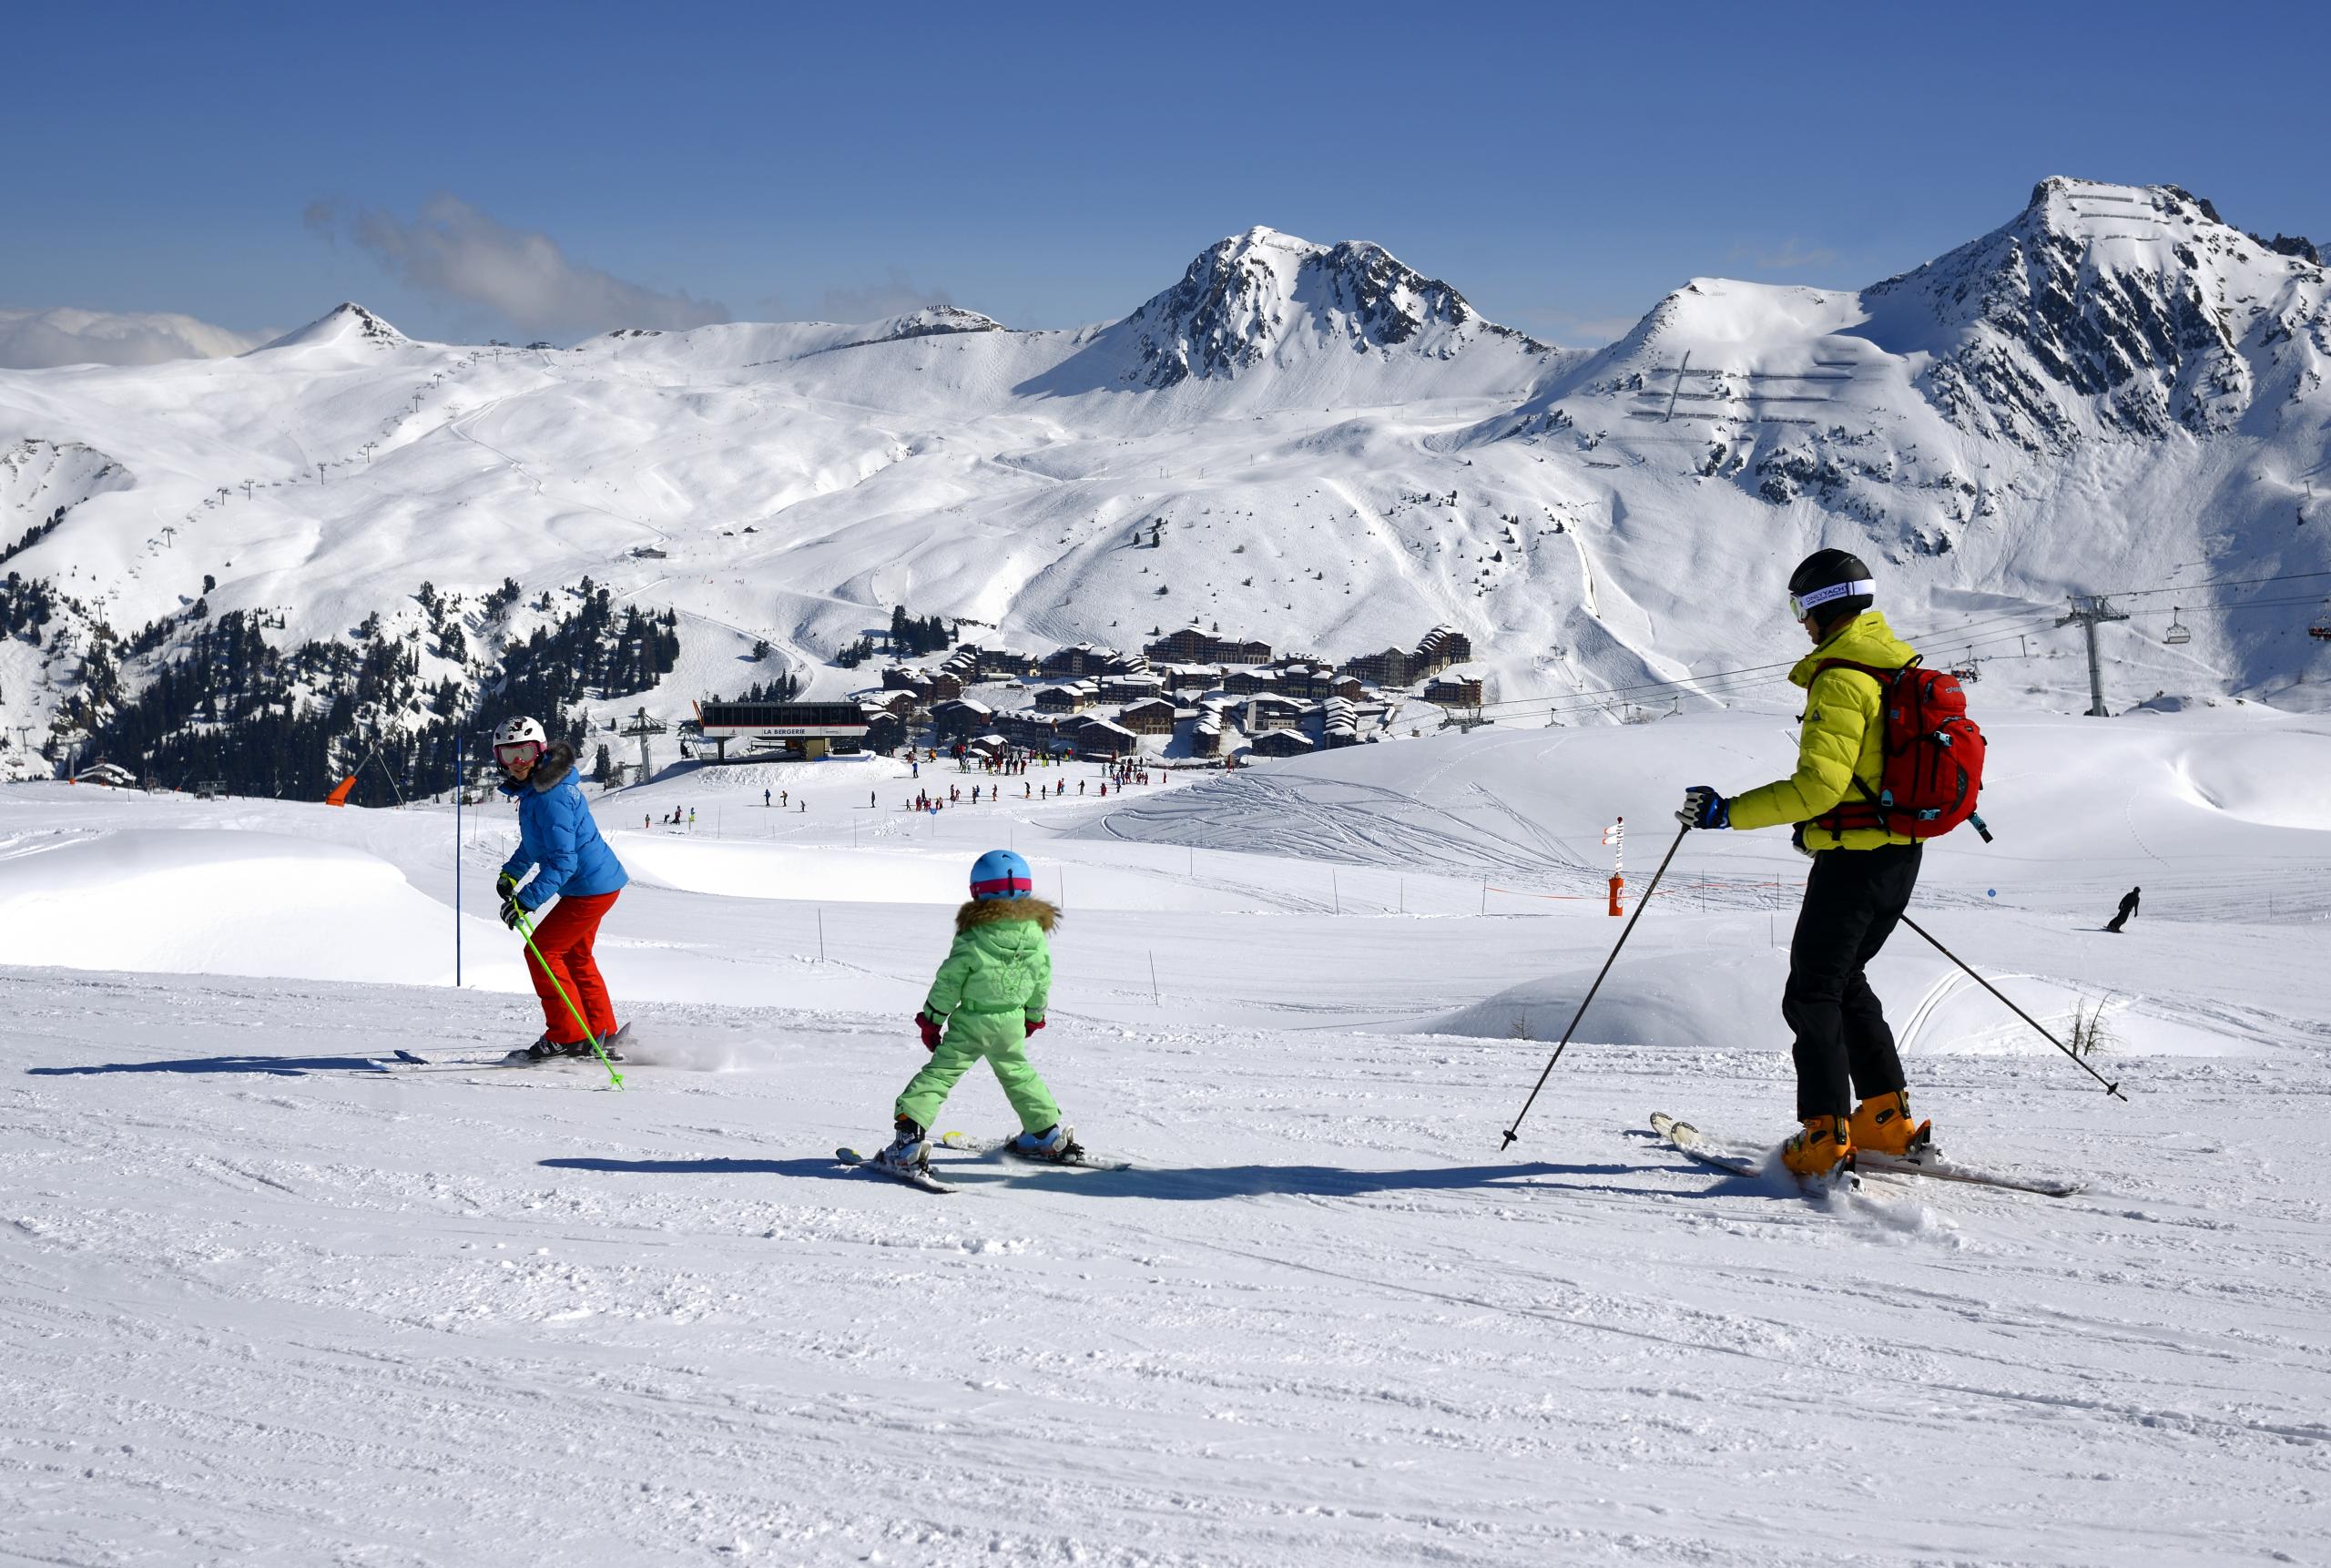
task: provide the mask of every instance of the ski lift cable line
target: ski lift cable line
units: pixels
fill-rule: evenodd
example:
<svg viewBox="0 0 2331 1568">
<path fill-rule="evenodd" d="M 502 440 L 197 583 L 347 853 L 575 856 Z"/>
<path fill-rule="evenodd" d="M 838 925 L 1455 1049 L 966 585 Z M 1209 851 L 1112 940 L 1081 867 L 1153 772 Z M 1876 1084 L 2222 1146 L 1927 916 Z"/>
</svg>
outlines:
<svg viewBox="0 0 2331 1568">
<path fill-rule="evenodd" d="M 2264 599 L 2225 601 L 2206 599 L 2181 600 L 2173 606 L 2143 606 L 2123 612 L 2129 619 L 2170 617 L 2184 609 L 2207 610 L 2230 615 L 2273 607 L 2320 603 L 2324 596 L 2311 592 L 2301 596 Z M 1926 635 L 1906 634 L 1918 640 L 1932 642 L 1941 647 L 1965 647 L 1962 634 L 1945 633 Z M 2001 635 L 2012 636 L 2012 632 L 2003 634 L 1984 629 L 1980 641 L 1997 641 Z M 2042 624 L 2050 629 L 2056 625 L 2052 618 Z"/>
<path fill-rule="evenodd" d="M 1746 677 L 1779 677 L 1773 673 L 1791 670 L 1800 660 L 1793 658 L 1774 663 L 1596 689 L 1593 694 L 1568 694 L 1556 701 L 1569 700 L 1571 696 L 1591 700 L 1644 693 L 1706 687 Z M 1978 644 L 1995 641 L 2052 626 L 2052 620 L 2017 616 L 1942 631 L 1908 634 L 1924 640 L 1955 647 L 1968 647 L 1970 633 Z M 1548 698 L 1518 698 L 1480 705 L 1482 711 L 1542 705 Z M 2024 630 L 1994 631 L 1995 626 L 2021 627 Z"/>
<path fill-rule="evenodd" d="M 1717 672 L 1684 680 L 1647 683 L 1482 705 L 1482 711 L 1514 709 L 1540 712 L 1562 712 L 1610 706 L 1614 699 L 1646 691 L 1691 688 L 1695 696 L 1724 696 L 1786 683 L 1786 671 L 1794 667 L 1795 660 L 1785 664 Z M 2030 633 L 2007 629 L 1969 638 L 1952 638 L 1945 645 L 1950 653 L 1967 652 L 2020 639 Z"/>
<path fill-rule="evenodd" d="M 1784 684 L 1796 660 L 1786 664 L 1716 672 L 1681 679 L 1593 689 L 1547 697 L 1517 698 L 1481 706 L 1483 712 L 1512 710 L 1559 711 L 1578 708 L 1604 706 L 1615 699 L 1669 692 L 1687 692 L 1694 695 L 1723 695 L 1760 687 Z M 1995 641 L 2010 640 L 2025 634 L 2010 632 L 1952 646 L 1957 648 L 1984 646 Z"/>
<path fill-rule="evenodd" d="M 1524 717 L 1530 712 L 1556 713 L 1610 707 L 1613 700 L 1648 691 L 1690 687 L 1700 696 L 1725 696 L 1784 683 L 1786 675 L 1773 673 L 1794 667 L 1791 663 L 1746 667 L 1681 680 L 1647 683 L 1482 705 L 1482 711 L 1516 709 L 1512 717 Z M 1946 654 L 1964 654 L 2017 640 L 2031 633 L 2012 629 L 1988 631 L 1970 638 L 1966 636 L 1930 637 Z M 2229 614 L 2319 603 L 2314 596 L 2224 605 L 2198 606 Z M 2167 610 L 2139 610 L 2133 616 L 2156 617 L 2174 613 Z M 2033 629 L 2052 629 L 2053 622 L 2043 622 Z"/>
<path fill-rule="evenodd" d="M 1482 712 L 1511 712 L 1515 718 L 1530 712 L 1559 712 L 1606 706 L 1612 701 L 1648 693 L 1689 690 L 1700 695 L 1722 695 L 1778 683 L 1797 661 L 1794 660 L 1715 671 L 1679 678 L 1637 683 L 1550 697 L 1511 699 L 1481 705 Z M 1908 633 L 1910 637 L 1934 645 L 1946 653 L 1970 652 L 2054 628 L 2053 617 L 2036 620 L 2004 616 L 1996 620 L 1957 628 Z M 2180 606 L 2211 610 L 2226 615 L 2316 603 L 2314 595 L 2294 597 Z M 2132 616 L 2152 618 L 2176 613 L 2171 610 L 2147 608 L 2130 612 Z M 2297 578 L 2314 574 L 2291 574 Z"/>
<path fill-rule="evenodd" d="M 2274 607 L 2321 603 L 2322 596 L 2309 594 L 2297 596 L 2233 602 L 2203 602 L 2194 605 L 2181 604 L 2169 609 L 2146 607 L 2125 612 L 2133 618 L 2156 618 L 2165 616 L 2173 616 L 2183 608 L 2207 609 L 2225 614 L 2233 614 Z"/>
<path fill-rule="evenodd" d="M 2246 579 L 2225 579 L 2205 580 L 2189 584 L 2148 588 L 2111 590 L 2091 596 L 2111 598 L 2163 595 L 2224 586 L 2243 586 L 2296 580 L 2331 577 L 2331 569 L 2281 574 Z"/>
</svg>

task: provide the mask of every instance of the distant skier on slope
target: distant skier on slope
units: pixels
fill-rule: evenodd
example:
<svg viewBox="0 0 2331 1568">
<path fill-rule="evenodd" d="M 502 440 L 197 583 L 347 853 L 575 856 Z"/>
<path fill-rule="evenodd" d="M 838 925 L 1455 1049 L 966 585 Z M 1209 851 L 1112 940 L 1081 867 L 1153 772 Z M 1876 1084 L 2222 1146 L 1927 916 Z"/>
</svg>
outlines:
<svg viewBox="0 0 2331 1568">
<path fill-rule="evenodd" d="M 510 1054 L 511 1061 L 544 1061 L 561 1055 L 590 1055 L 592 1044 L 570 1007 L 579 1009 L 610 1059 L 621 1059 L 613 1044 L 622 1033 L 592 951 L 597 926 L 629 879 L 599 832 L 579 785 L 572 747 L 564 742 L 547 745 L 544 727 L 529 717 L 506 720 L 495 733 L 493 754 L 507 777 L 500 789 L 518 803 L 520 838 L 517 847 L 495 880 L 503 921 L 514 929 L 555 896 L 558 905 L 534 927 L 528 970 L 545 1014 L 545 1031 L 534 1044 Z"/>
<path fill-rule="evenodd" d="M 1814 860 L 1792 942 L 1782 1013 L 1794 1033 L 1800 1130 L 1783 1145 L 1784 1165 L 1797 1175 L 1824 1175 L 1846 1160 L 1856 1146 L 1899 1156 L 1929 1128 L 1913 1125 L 1897 1044 L 1864 972 L 1903 915 L 1919 874 L 1921 843 L 1881 826 L 1846 826 L 1835 814 L 1858 796 L 1857 779 L 1875 799 L 1885 765 L 1883 690 L 1876 677 L 1832 660 L 1893 671 L 1918 657 L 1871 607 L 1876 585 L 1865 563 L 1846 552 L 1826 548 L 1805 559 L 1788 580 L 1791 611 L 1816 647 L 1789 674 L 1807 692 L 1797 768 L 1790 777 L 1727 799 L 1707 785 L 1692 786 L 1676 817 L 1689 828 L 1746 830 L 1795 823 L 1794 842 Z M 1849 1111 L 1849 1082 L 1862 1100 Z"/>
<path fill-rule="evenodd" d="M 2114 933 L 2120 933 L 2127 921 L 2138 912 L 2142 887 L 2133 887 L 2120 900 L 2116 914 L 2103 930 Z"/>
<path fill-rule="evenodd" d="M 1011 1152 L 1039 1159 L 1065 1160 L 1081 1152 L 1047 1087 L 1028 1060 L 1025 1041 L 1044 1025 L 1053 969 L 1047 937 L 1060 918 L 1054 906 L 1033 896 L 1033 877 L 1027 862 L 1012 850 L 992 850 L 980 857 L 971 871 L 971 899 L 957 910 L 955 937 L 915 1021 L 931 1060 L 910 1082 L 895 1104 L 895 1139 L 876 1159 L 897 1170 L 915 1170 L 927 1166 L 927 1135 L 952 1089 L 975 1061 L 986 1058 L 1024 1129 L 1010 1144 Z"/>
</svg>

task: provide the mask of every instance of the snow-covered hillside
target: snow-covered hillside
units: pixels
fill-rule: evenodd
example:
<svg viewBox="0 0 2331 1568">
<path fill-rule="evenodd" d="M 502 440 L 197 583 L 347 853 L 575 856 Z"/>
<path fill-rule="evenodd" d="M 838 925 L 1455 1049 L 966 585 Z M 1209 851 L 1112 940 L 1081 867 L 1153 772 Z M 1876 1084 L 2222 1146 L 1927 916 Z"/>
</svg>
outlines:
<svg viewBox="0 0 2331 1568">
<path fill-rule="evenodd" d="M 2331 1185 L 2316 1132 L 2331 1013 L 2331 724 L 2231 702 L 2112 724 L 2031 713 L 1995 725 L 1990 847 L 1957 833 L 1929 850 L 1917 917 L 2050 1025 L 2102 1005 L 2117 1102 L 1906 931 L 1874 964 L 1924 1114 L 1960 1157 L 2087 1182 L 2062 1200 L 1884 1176 L 1828 1199 L 1693 1166 L 1645 1129 L 1659 1108 L 1743 1142 L 1776 1142 L 1794 1110 L 1778 993 L 1802 862 L 1777 834 L 1692 833 L 1512 1150 L 1500 1138 L 1621 925 L 1603 912 L 1601 826 L 1625 816 L 1634 891 L 1676 833 L 1665 813 L 1687 778 L 1741 788 L 1785 767 L 1788 738 L 1766 715 L 1705 713 L 1663 725 L 1443 734 L 1119 796 L 906 813 L 902 762 L 707 768 L 594 801 L 633 878 L 601 930 L 600 958 L 639 1043 L 621 1094 L 593 1070 L 476 1067 L 540 1026 L 507 933 L 482 911 L 512 811 L 366 810 L 26 784 L 0 790 L 0 952 L 50 967 L 0 970 L 0 1555 L 43 1563 L 805 1563 L 1710 1565 L 2308 1563 L 2331 1528 Z M 1050 1171 L 942 1151 L 958 1196 L 935 1197 L 831 1163 L 837 1144 L 872 1145 L 921 1052 L 911 1028 L 974 853 L 1015 843 L 1066 911 L 1039 1063 L 1086 1143 L 1139 1168 Z M 1006 1131 L 1003 1099 L 981 1071 L 949 1102 L 948 1125 Z M 450 987 L 455 879 L 466 888 L 463 990 Z M 2135 882 L 2144 910 L 2121 936 L 2094 929 Z M 694 831 L 647 824 L 693 806 Z"/>
<path fill-rule="evenodd" d="M 1788 701 L 1770 666 L 1796 636 L 1778 608 L 1787 566 L 1819 544 L 1851 546 L 1878 563 L 1896 623 L 1942 659 L 1990 663 L 1991 704 L 2085 707 L 2085 664 L 2052 621 L 2069 592 L 2137 591 L 2104 634 L 2111 701 L 2233 692 L 2316 707 L 2331 647 L 2304 635 L 2331 565 L 2323 538 L 2331 340 L 2324 270 L 2303 246 L 2256 243 L 2182 190 L 2055 179 L 2009 225 L 1930 264 L 1859 293 L 1696 280 L 1601 353 L 1560 352 L 1482 320 L 1457 291 L 1363 242 L 1322 246 L 1259 228 L 1207 249 L 1180 280 L 1115 323 L 1068 331 L 1013 331 L 972 311 L 936 309 L 886 321 L 617 331 L 565 350 L 425 345 L 352 304 L 240 359 L 0 373 L 0 452 L 97 454 L 105 483 L 31 484 L 9 471 L 0 536 L 47 529 L 7 564 L 60 595 L 52 620 L 0 649 L 0 719 L 41 736 L 81 687 L 100 627 L 150 642 L 97 661 L 97 677 L 135 693 L 205 617 L 247 612 L 277 647 L 345 637 L 370 615 L 413 642 L 414 687 L 473 687 L 527 623 L 481 605 L 507 578 L 524 606 L 588 576 L 630 606 L 678 610 L 682 656 L 658 687 L 603 704 L 683 717 L 687 699 L 767 677 L 738 657 L 762 638 L 821 696 L 862 683 L 823 661 L 902 606 L 1016 644 L 1140 644 L 1156 628 L 1194 623 L 1335 657 L 1400 645 L 1444 622 L 1471 636 L 1493 700 L 1583 714 Z M 18 776 L 47 768 L 12 744 L 0 765 Z M 437 612 L 412 598 L 424 580 L 456 602 Z"/>
</svg>

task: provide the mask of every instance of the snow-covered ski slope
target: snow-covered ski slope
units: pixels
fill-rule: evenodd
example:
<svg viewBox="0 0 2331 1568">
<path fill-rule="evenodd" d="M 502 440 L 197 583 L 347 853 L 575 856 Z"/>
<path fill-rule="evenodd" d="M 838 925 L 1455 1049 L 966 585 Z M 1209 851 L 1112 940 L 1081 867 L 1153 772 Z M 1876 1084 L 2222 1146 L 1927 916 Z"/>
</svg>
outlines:
<svg viewBox="0 0 2331 1568">
<path fill-rule="evenodd" d="M 1786 570 L 1817 545 L 1850 546 L 1877 564 L 1896 616 L 1955 660 L 1989 659 L 1997 701 L 2086 707 L 2077 635 L 2051 627 L 2068 591 L 2142 590 L 2103 632 L 2114 707 L 2153 696 L 2241 693 L 2317 708 L 2331 647 L 2304 636 L 2331 565 L 2323 545 L 2331 330 L 2322 267 L 2265 249 L 2177 189 L 2049 179 L 2010 224 L 1911 273 L 1856 293 L 1695 280 L 1598 354 L 1557 351 L 1482 320 L 1456 291 L 1366 244 L 1316 245 L 1261 228 L 1221 241 L 1123 321 L 1071 331 L 1013 331 L 971 311 L 937 309 L 869 325 L 724 325 L 676 333 L 621 331 L 555 351 L 417 343 L 353 304 L 240 359 L 0 373 L 0 539 L 65 515 L 9 568 L 54 579 L 123 635 L 193 604 L 280 616 L 279 642 L 344 635 L 372 612 L 417 630 L 419 583 L 474 596 L 514 578 L 528 595 L 593 577 L 636 603 L 683 611 L 684 664 L 646 701 L 665 715 L 768 674 L 736 662 L 754 637 L 811 667 L 903 606 L 972 620 L 968 635 L 1028 647 L 1089 639 L 1125 647 L 1191 621 L 1335 657 L 1399 645 L 1445 621 L 1470 634 L 1497 699 L 1562 698 L 1680 679 L 1642 705 L 1785 704 L 1787 695 L 1713 677 L 1769 658 Z M 14 643 L 0 648 L 5 721 L 41 724 L 72 683 L 74 661 Z M 865 676 L 818 668 L 820 695 Z M 423 678 L 463 676 L 430 647 Z M 133 688 L 168 646 L 123 671 Z"/>
<path fill-rule="evenodd" d="M 1746 714 L 1582 729 L 1491 729 L 1320 756 L 1194 786 L 906 816 L 888 762 L 697 769 L 595 804 L 633 872 L 601 950 L 639 1044 L 620 1095 L 593 1068 L 377 1072 L 371 1057 L 492 1055 L 539 1026 L 504 932 L 477 914 L 512 827 L 506 806 L 471 819 L 457 860 L 452 813 L 129 796 L 46 783 L 0 790 L 0 943 L 42 966 L 0 969 L 1 1556 L 35 1563 L 776 1563 L 2060 1564 L 2312 1562 L 2331 1528 L 2331 1181 L 2319 1133 L 2331 999 L 2331 727 L 2232 702 L 2112 721 L 2008 715 L 1994 722 L 1993 847 L 1950 838 L 1930 850 L 1918 918 L 2050 1023 L 2102 1002 L 2120 1105 L 1904 932 L 1873 972 L 1904 1040 L 1918 1108 L 1967 1162 L 2086 1179 L 2061 1200 L 1879 1176 L 1831 1201 L 1707 1171 L 1650 1134 L 1658 1109 L 1733 1141 L 1777 1140 L 1793 1105 L 1777 996 L 1801 864 L 1775 835 L 1693 834 L 1512 1152 L 1499 1139 L 1620 924 L 1601 911 L 1602 825 L 1624 814 L 1633 889 L 1668 847 L 1680 784 L 1753 785 L 1786 766 L 1786 723 Z M 874 1145 L 919 1052 L 911 1025 L 972 855 L 1012 842 L 1064 906 L 1054 1013 L 1034 1051 L 1084 1141 L 1141 1168 L 1048 1172 L 942 1150 L 947 1197 L 848 1174 L 830 1151 Z M 1001 1093 L 974 1074 L 946 1119 L 975 1136 L 1011 1131 Z M 470 896 L 464 990 L 448 987 L 456 874 Z M 2132 883 L 2144 909 L 2120 937 L 2095 930 Z M 692 805 L 695 833 L 641 827 Z M 765 785 L 810 809 L 764 811 Z"/>
</svg>

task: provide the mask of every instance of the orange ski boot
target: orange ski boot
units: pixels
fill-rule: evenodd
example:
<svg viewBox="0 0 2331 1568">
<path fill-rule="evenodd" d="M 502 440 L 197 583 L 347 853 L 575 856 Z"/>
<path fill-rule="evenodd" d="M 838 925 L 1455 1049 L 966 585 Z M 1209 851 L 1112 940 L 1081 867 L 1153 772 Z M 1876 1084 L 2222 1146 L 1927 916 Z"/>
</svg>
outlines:
<svg viewBox="0 0 2331 1568">
<path fill-rule="evenodd" d="M 1823 1115 L 1803 1118 L 1802 1130 L 1786 1142 L 1782 1149 L 1782 1163 L 1792 1174 L 1807 1177 L 1827 1176 L 1850 1165 L 1853 1146 L 1847 1117 Z"/>
<path fill-rule="evenodd" d="M 1850 1135 L 1853 1147 L 1899 1157 L 1905 1157 L 1931 1142 L 1931 1122 L 1914 1122 L 1905 1090 L 1877 1095 L 1862 1102 L 1855 1110 L 1850 1120 Z"/>
</svg>

